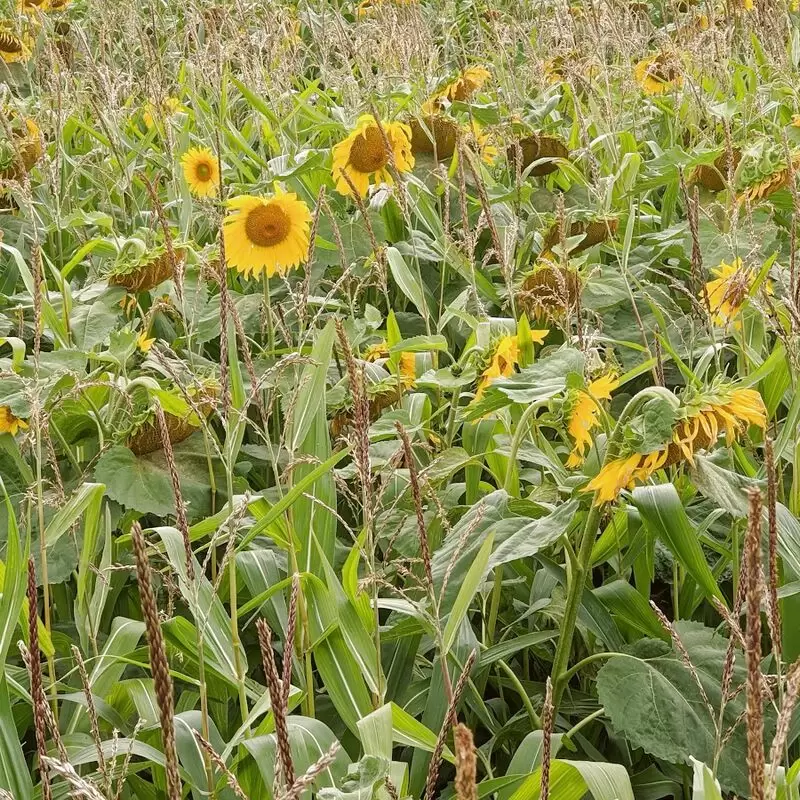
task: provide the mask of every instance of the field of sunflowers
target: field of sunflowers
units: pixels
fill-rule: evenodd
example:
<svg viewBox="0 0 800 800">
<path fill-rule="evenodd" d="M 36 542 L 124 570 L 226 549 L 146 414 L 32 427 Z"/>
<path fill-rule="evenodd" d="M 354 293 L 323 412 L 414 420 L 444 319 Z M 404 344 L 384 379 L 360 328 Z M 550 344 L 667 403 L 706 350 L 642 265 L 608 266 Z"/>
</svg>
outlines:
<svg viewBox="0 0 800 800">
<path fill-rule="evenodd" d="M 800 187 L 800 6 L 792 0 L 0 0 L 0 800 L 723 800 L 800 800 Z"/>
</svg>

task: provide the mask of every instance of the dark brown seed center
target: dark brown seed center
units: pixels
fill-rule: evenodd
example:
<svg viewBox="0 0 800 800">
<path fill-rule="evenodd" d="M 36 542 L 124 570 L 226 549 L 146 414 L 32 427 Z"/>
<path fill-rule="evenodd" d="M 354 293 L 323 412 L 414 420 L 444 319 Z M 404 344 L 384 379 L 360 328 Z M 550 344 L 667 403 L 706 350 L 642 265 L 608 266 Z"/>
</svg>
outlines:
<svg viewBox="0 0 800 800">
<path fill-rule="evenodd" d="M 380 130 L 374 125 L 354 139 L 350 152 L 349 163 L 358 171 L 364 173 L 374 172 L 384 167 L 388 162 L 388 156 Z"/>
<path fill-rule="evenodd" d="M 274 246 L 284 241 L 289 234 L 291 227 L 290 219 L 280 207 L 273 204 L 258 206 L 248 213 L 245 225 L 245 230 L 249 241 L 256 245 L 264 247 Z"/>
</svg>

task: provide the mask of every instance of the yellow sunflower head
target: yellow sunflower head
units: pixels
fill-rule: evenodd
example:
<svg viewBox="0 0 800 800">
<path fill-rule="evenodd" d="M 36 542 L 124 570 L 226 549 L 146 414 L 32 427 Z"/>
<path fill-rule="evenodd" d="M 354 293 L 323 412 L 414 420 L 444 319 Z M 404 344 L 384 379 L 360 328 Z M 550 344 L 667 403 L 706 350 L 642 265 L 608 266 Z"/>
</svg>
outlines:
<svg viewBox="0 0 800 800">
<path fill-rule="evenodd" d="M 164 118 L 168 118 L 176 114 L 182 108 L 179 99 L 173 96 L 168 96 L 161 102 L 160 107 L 151 102 L 147 102 L 143 109 L 142 118 L 146 128 L 149 130 L 153 128 L 160 113 Z"/>
<path fill-rule="evenodd" d="M 218 160 L 211 150 L 205 147 L 193 147 L 182 156 L 181 161 L 183 173 L 191 192 L 198 197 L 208 197 L 216 195 L 219 189 L 220 177 Z"/>
<path fill-rule="evenodd" d="M 491 135 L 485 132 L 474 119 L 465 131 L 468 143 L 472 144 L 484 163 L 489 166 L 494 164 L 498 156 L 499 151 Z"/>
<path fill-rule="evenodd" d="M 309 248 L 309 231 L 311 216 L 308 206 L 293 193 L 278 191 L 271 197 L 244 195 L 228 201 L 229 213 L 224 222 L 224 241 L 228 265 L 246 276 L 252 274 L 257 277 L 264 270 L 269 278 L 276 273 L 281 274 L 306 262 Z"/>
<path fill-rule="evenodd" d="M 336 190 L 341 194 L 350 196 L 353 192 L 350 182 L 360 197 L 365 197 L 372 177 L 375 184 L 385 183 L 391 185 L 393 178 L 388 168 L 393 161 L 397 172 L 409 172 L 413 167 L 415 162 L 411 147 L 411 128 L 404 123 L 383 121 L 379 125 L 373 115 L 362 115 L 358 120 L 355 128 L 346 139 L 334 146 L 332 175 L 336 183 Z"/>
<path fill-rule="evenodd" d="M 750 295 L 756 277 L 754 273 L 744 268 L 741 259 L 737 258 L 730 264 L 722 262 L 717 269 L 713 270 L 714 279 L 706 283 L 705 289 L 709 308 L 714 324 L 722 326 L 727 324 L 736 317 Z"/>
<path fill-rule="evenodd" d="M 416 355 L 412 352 L 402 352 L 400 356 L 399 367 L 400 380 L 405 390 L 414 386 L 416 379 Z"/>
<path fill-rule="evenodd" d="M 30 37 L 16 33 L 12 24 L 8 20 L 0 21 L 0 56 L 5 63 L 24 63 L 31 57 L 31 44 Z"/>
<path fill-rule="evenodd" d="M 634 68 L 635 79 L 647 95 L 662 95 L 682 86 L 683 82 L 683 77 L 678 66 L 673 58 L 662 54 L 658 54 L 639 61 Z"/>
<path fill-rule="evenodd" d="M 71 4 L 71 0 L 44 0 L 43 4 L 43 9 L 49 12 L 56 12 L 64 10 Z"/>
<path fill-rule="evenodd" d="M 14 415 L 9 406 L 0 406 L 0 434 L 4 433 L 8 433 L 15 437 L 19 430 L 28 428 L 28 424 L 24 421 Z"/>
<path fill-rule="evenodd" d="M 475 92 L 482 88 L 491 75 L 489 70 L 481 66 L 474 66 L 467 68 L 452 81 L 446 84 L 436 91 L 422 106 L 422 114 L 427 115 L 433 114 L 442 109 L 446 102 L 465 102 L 471 98 Z"/>
<path fill-rule="evenodd" d="M 614 500 L 622 489 L 626 488 L 632 484 L 636 478 L 637 469 L 640 469 L 640 461 L 643 457 L 636 452 L 628 456 L 615 459 L 606 463 L 600 471 L 589 483 L 586 487 L 586 491 L 597 492 L 595 504 L 599 505 Z"/>
<path fill-rule="evenodd" d="M 600 425 L 599 419 L 600 409 L 597 401 L 610 399 L 612 391 L 618 387 L 619 383 L 615 375 L 609 373 L 591 382 L 585 390 L 579 390 L 574 398 L 568 425 L 568 432 L 574 442 L 574 447 L 566 463 L 567 468 L 579 468 L 583 463 L 587 449 L 591 447 L 592 442 L 591 431 Z"/>
<path fill-rule="evenodd" d="M 137 337 L 137 346 L 139 350 L 143 353 L 149 352 L 152 346 L 155 341 L 154 337 L 151 338 L 147 336 L 147 331 L 143 330 Z"/>
<path fill-rule="evenodd" d="M 383 341 L 370 345 L 364 352 L 362 357 L 365 361 L 374 362 L 380 359 L 389 357 L 389 351 L 387 343 Z"/>
</svg>

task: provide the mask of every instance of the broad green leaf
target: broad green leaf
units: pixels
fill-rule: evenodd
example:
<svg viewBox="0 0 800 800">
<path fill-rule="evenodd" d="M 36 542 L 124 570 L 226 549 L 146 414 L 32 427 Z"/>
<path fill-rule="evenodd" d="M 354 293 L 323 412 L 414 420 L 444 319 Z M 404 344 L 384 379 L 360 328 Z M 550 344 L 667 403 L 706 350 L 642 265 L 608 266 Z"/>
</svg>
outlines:
<svg viewBox="0 0 800 800">
<path fill-rule="evenodd" d="M 484 541 L 475 557 L 473 562 L 460 585 L 459 590 L 448 617 L 443 634 L 442 648 L 444 654 L 448 654 L 458 632 L 458 629 L 466 616 L 473 598 L 482 584 L 494 540 L 494 534 L 490 533 Z"/>
<path fill-rule="evenodd" d="M 297 394 L 291 401 L 292 411 L 290 419 L 289 432 L 286 445 L 290 452 L 294 453 L 304 441 L 311 430 L 320 408 L 325 409 L 325 386 L 335 333 L 334 322 L 330 321 L 318 336 L 310 353 L 310 362 L 305 365 L 299 378 Z"/>
<path fill-rule="evenodd" d="M 402 255 L 396 247 L 388 247 L 386 252 L 391 273 L 397 285 L 406 297 L 413 302 L 420 314 L 427 317 L 427 309 L 423 289 L 418 279 L 407 265 Z"/>
<path fill-rule="evenodd" d="M 707 598 L 715 597 L 725 604 L 725 599 L 708 564 L 696 531 L 688 517 L 675 488 L 672 484 L 659 484 L 661 485 L 638 487 L 632 492 L 632 500 L 640 513 L 645 525 L 653 535 L 661 539 L 702 589 Z"/>
<path fill-rule="evenodd" d="M 677 622 L 675 626 L 708 699 L 710 708 L 701 694 L 694 677 L 683 661 L 666 642 L 650 639 L 639 640 L 628 653 L 611 657 L 598 673 L 597 682 L 598 697 L 610 719 L 615 731 L 625 736 L 630 744 L 668 762 L 689 764 L 692 757 L 713 763 L 716 741 L 716 725 L 721 699 L 721 681 L 728 640 L 715 631 L 693 622 Z M 726 702 L 723 724 L 726 731 L 733 726 L 733 731 L 719 758 L 717 776 L 724 791 L 748 796 L 747 744 L 743 715 L 745 701 L 744 692 L 739 690 L 745 680 L 745 668 L 741 659 L 736 659 L 730 691 L 734 697 Z M 770 742 L 775 724 L 775 713 L 767 706 L 765 713 L 766 740 Z"/>
<path fill-rule="evenodd" d="M 15 800 L 31 800 L 34 794 L 31 776 L 15 724 L 5 674 L 0 674 L 0 787 L 8 791 Z"/>
</svg>

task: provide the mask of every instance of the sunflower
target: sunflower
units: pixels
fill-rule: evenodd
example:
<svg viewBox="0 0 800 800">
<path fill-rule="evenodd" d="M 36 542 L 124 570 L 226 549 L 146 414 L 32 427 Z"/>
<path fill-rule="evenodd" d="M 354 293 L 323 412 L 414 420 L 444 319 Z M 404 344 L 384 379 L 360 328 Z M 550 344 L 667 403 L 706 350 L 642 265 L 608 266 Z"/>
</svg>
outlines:
<svg viewBox="0 0 800 800">
<path fill-rule="evenodd" d="M 108 284 L 112 286 L 122 286 L 129 292 L 133 294 L 153 289 L 166 280 L 173 277 L 175 265 L 184 261 L 187 251 L 183 248 L 175 248 L 173 252 L 176 264 L 174 264 L 170 255 L 164 248 L 157 248 L 132 263 L 123 263 L 108 276 Z M 133 297 L 131 301 L 135 304 L 137 298 Z"/>
<path fill-rule="evenodd" d="M 413 387 L 416 379 L 416 355 L 412 352 L 403 352 L 400 354 L 399 367 L 399 373 L 400 379 L 403 389 L 407 389 Z M 390 354 L 388 346 L 385 341 L 381 341 L 371 345 L 366 350 L 363 355 L 364 360 L 371 362 L 375 362 L 384 359 L 388 359 Z"/>
<path fill-rule="evenodd" d="M 160 111 L 164 118 L 169 118 L 181 110 L 180 100 L 173 96 L 168 96 L 162 102 L 160 106 Z M 145 104 L 142 117 L 146 128 L 149 130 L 154 127 L 159 109 L 155 104 L 149 102 Z"/>
<path fill-rule="evenodd" d="M 717 157 L 712 164 L 706 164 L 698 165 L 692 172 L 688 180 L 689 183 L 696 183 L 711 191 L 718 192 L 725 188 L 729 173 L 733 173 L 740 163 L 742 156 L 741 149 L 734 148 L 729 151 L 727 150 Z"/>
<path fill-rule="evenodd" d="M 738 193 L 737 198 L 740 203 L 747 201 L 754 203 L 766 198 L 778 191 L 787 187 L 800 166 L 800 151 L 796 151 L 791 154 L 792 167 L 787 166 L 776 170 L 770 174 L 757 180 Z"/>
<path fill-rule="evenodd" d="M 573 404 L 568 425 L 568 431 L 574 442 L 574 447 L 566 463 L 567 467 L 572 469 L 582 466 L 586 450 L 591 447 L 592 439 L 590 432 L 599 425 L 599 415 L 601 410 L 597 400 L 610 400 L 612 391 L 618 387 L 619 383 L 615 375 L 609 373 L 591 382 L 586 390 L 579 390 L 573 400 Z"/>
<path fill-rule="evenodd" d="M 445 101 L 450 102 L 466 102 L 492 77 L 489 70 L 481 66 L 473 66 L 465 69 L 452 81 L 446 84 L 441 88 L 424 104 L 422 109 L 424 114 L 434 113 L 442 107 Z"/>
<path fill-rule="evenodd" d="M 36 10 L 40 10 L 45 11 L 47 8 L 48 0 L 17 0 L 17 10 L 21 13 L 35 13 Z"/>
<path fill-rule="evenodd" d="M 571 223 L 566 233 L 566 238 L 571 238 L 583 235 L 583 239 L 571 247 L 570 254 L 574 256 L 583 251 L 614 237 L 619 229 L 619 219 L 614 217 L 599 217 L 592 220 L 576 221 Z M 561 235 L 558 223 L 552 225 L 544 239 L 543 246 L 544 251 L 550 250 L 559 242 Z"/>
<path fill-rule="evenodd" d="M 456 148 L 460 136 L 480 155 L 486 165 L 492 165 L 497 157 L 498 151 L 489 134 L 485 133 L 479 124 L 473 120 L 471 124 L 462 126 L 455 120 L 441 113 L 435 113 L 419 119 L 410 120 L 412 154 L 416 156 L 422 154 L 433 154 L 439 160 L 451 158 Z"/>
<path fill-rule="evenodd" d="M 191 193 L 199 197 L 207 197 L 214 196 L 219 190 L 220 177 L 218 161 L 210 149 L 203 147 L 193 147 L 182 156 L 181 160 L 184 176 L 189 186 Z"/>
<path fill-rule="evenodd" d="M 742 266 L 741 259 L 737 258 L 730 264 L 723 262 L 712 273 L 716 278 L 706 283 L 705 288 L 709 308 L 714 324 L 722 326 L 727 324 L 738 315 L 753 287 L 756 275 Z"/>
<path fill-rule="evenodd" d="M 224 222 L 224 241 L 228 265 L 236 269 L 246 277 L 252 274 L 257 277 L 265 270 L 268 278 L 276 273 L 283 274 L 288 270 L 306 262 L 309 248 L 309 230 L 311 215 L 307 205 L 293 193 L 286 193 L 278 189 L 272 197 L 246 195 L 234 198 L 227 203 L 230 211 Z"/>
<path fill-rule="evenodd" d="M 507 149 L 507 159 L 522 172 L 536 161 L 544 160 L 532 168 L 529 174 L 535 177 L 540 177 L 553 173 L 559 169 L 559 165 L 555 159 L 569 159 L 570 152 L 565 143 L 555 136 L 535 133 L 511 144 Z"/>
<path fill-rule="evenodd" d="M 529 317 L 557 319 L 574 306 L 582 290 L 581 278 L 577 270 L 569 265 L 560 266 L 552 252 L 548 250 L 541 253 L 531 272 L 527 273 L 516 295 L 517 306 L 524 311 Z"/>
<path fill-rule="evenodd" d="M 751 424 L 765 430 L 767 422 L 767 412 L 760 394 L 754 389 L 736 389 L 721 386 L 704 397 L 696 398 L 684 407 L 682 417 L 673 427 L 671 441 L 648 454 L 632 453 L 609 461 L 586 487 L 586 491 L 597 491 L 596 505 L 614 500 L 622 489 L 631 487 L 636 483 L 645 481 L 658 470 L 685 460 L 693 465 L 695 452 L 712 447 L 723 432 L 728 445 Z"/>
<path fill-rule="evenodd" d="M 14 415 L 9 406 L 0 406 L 0 433 L 8 433 L 14 436 L 21 430 L 27 429 L 29 427 L 27 423 Z"/>
<path fill-rule="evenodd" d="M 648 57 L 638 62 L 634 69 L 634 77 L 647 95 L 661 95 L 669 92 L 674 88 L 680 88 L 683 83 L 683 77 L 679 69 L 671 58 L 662 54 Z"/>
<path fill-rule="evenodd" d="M 498 377 L 508 377 L 514 373 L 514 368 L 518 364 L 520 355 L 518 336 L 507 335 L 498 341 L 494 349 L 488 365 L 483 371 L 476 390 L 474 401 L 479 401 L 488 386 Z M 547 330 L 531 330 L 530 332 L 532 343 L 542 344 L 549 331 Z"/>
<path fill-rule="evenodd" d="M 19 35 L 14 32 L 12 25 L 9 21 L 0 21 L 0 56 L 5 63 L 24 63 L 30 58 L 31 50 L 29 37 Z"/>
<path fill-rule="evenodd" d="M 411 128 L 404 123 L 383 121 L 380 129 L 373 115 L 362 115 L 358 120 L 355 128 L 347 138 L 333 147 L 333 177 L 336 182 L 336 190 L 343 195 L 352 195 L 351 183 L 361 197 L 367 194 L 371 176 L 376 185 L 380 183 L 393 184 L 393 179 L 388 167 L 391 162 L 399 172 L 411 171 L 415 162 L 411 147 Z M 388 141 L 391 152 L 385 147 Z"/>
<path fill-rule="evenodd" d="M 137 338 L 137 346 L 139 350 L 143 353 L 149 352 L 152 346 L 155 341 L 155 338 L 148 338 L 146 329 L 140 333 Z"/>
<path fill-rule="evenodd" d="M 473 119 L 466 131 L 466 136 L 467 140 L 474 148 L 480 156 L 483 162 L 489 166 L 493 165 L 498 157 L 499 151 L 490 134 L 485 133 L 481 126 Z"/>
</svg>

